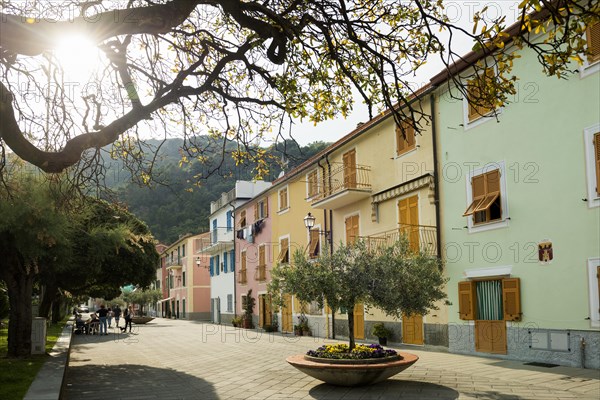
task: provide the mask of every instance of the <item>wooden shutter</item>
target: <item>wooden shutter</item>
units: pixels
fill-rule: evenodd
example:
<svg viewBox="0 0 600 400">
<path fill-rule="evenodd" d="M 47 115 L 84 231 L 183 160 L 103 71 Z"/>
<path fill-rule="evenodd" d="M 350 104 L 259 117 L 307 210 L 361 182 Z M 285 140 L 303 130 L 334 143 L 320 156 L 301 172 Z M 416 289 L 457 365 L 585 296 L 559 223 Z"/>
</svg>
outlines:
<svg viewBox="0 0 600 400">
<path fill-rule="evenodd" d="M 409 236 L 409 242 L 411 250 L 418 251 L 420 246 L 419 239 L 419 234 L 418 219 L 419 221 L 418 212 L 418 196 L 414 196 L 408 198 L 408 210 L 410 227 Z"/>
<path fill-rule="evenodd" d="M 488 90 L 487 83 L 495 78 L 495 70 L 492 68 L 486 68 L 485 71 L 473 79 L 467 82 L 467 98 L 469 103 L 468 108 L 468 120 L 471 121 L 475 120 L 489 113 L 494 109 L 493 104 L 489 104 L 491 96 L 486 93 Z"/>
<path fill-rule="evenodd" d="M 398 156 L 404 152 L 407 145 L 406 141 L 404 139 L 400 126 L 396 126 L 396 152 Z"/>
<path fill-rule="evenodd" d="M 259 247 L 259 266 L 264 266 L 266 265 L 265 258 L 265 247 L 264 245 Z"/>
<path fill-rule="evenodd" d="M 600 195 L 600 132 L 594 134 L 593 144 L 594 146 L 595 165 L 596 179 L 596 192 L 599 197 Z M 599 27 L 600 27 L 600 23 L 599 23 L 595 25 Z"/>
<path fill-rule="evenodd" d="M 474 320 L 476 312 L 475 309 L 476 305 L 475 300 L 475 282 L 471 281 L 463 281 L 458 283 L 459 307 L 459 313 L 460 319 L 467 320 Z"/>
<path fill-rule="evenodd" d="M 588 61 L 591 63 L 600 60 L 600 23 L 595 23 L 595 24 L 588 26 L 586 31 L 586 35 L 588 47 L 590 54 L 588 57 Z"/>
<path fill-rule="evenodd" d="M 263 295 L 259 295 L 259 327 L 264 327 L 264 322 L 265 304 L 265 296 Z"/>
<path fill-rule="evenodd" d="M 357 215 L 346 218 L 345 222 L 346 228 L 346 244 L 349 245 L 353 244 L 358 238 L 359 215 Z"/>
<path fill-rule="evenodd" d="M 312 258 L 316 258 L 318 255 L 319 249 L 319 245 L 320 237 L 319 230 L 315 229 L 311 230 L 310 231 L 310 236 L 309 257 Z"/>
<path fill-rule="evenodd" d="M 263 217 L 266 218 L 267 218 L 269 213 L 268 206 L 268 200 L 266 197 L 263 202 L 264 206 L 264 213 Z"/>
<path fill-rule="evenodd" d="M 256 221 L 260 218 L 259 215 L 259 204 L 258 202 L 254 204 L 254 220 Z"/>
<path fill-rule="evenodd" d="M 289 261 L 289 242 L 287 238 L 280 240 L 280 252 L 278 257 L 278 261 L 281 263 L 288 263 Z"/>
<path fill-rule="evenodd" d="M 345 188 L 356 188 L 356 150 L 351 150 L 343 154 L 344 181 Z"/>
<path fill-rule="evenodd" d="M 279 190 L 279 209 L 282 210 L 288 208 L 287 195 L 287 188 L 286 188 Z"/>
<path fill-rule="evenodd" d="M 246 210 L 242 210 L 240 214 L 240 227 L 245 227 L 246 225 Z"/>
<path fill-rule="evenodd" d="M 463 216 L 468 216 L 473 214 L 485 197 L 486 192 L 485 189 L 485 175 L 479 175 L 471 178 L 472 196 L 472 201 L 466 210 L 463 214 Z"/>
<path fill-rule="evenodd" d="M 521 318 L 520 284 L 520 278 L 507 278 L 502 280 L 503 297 L 504 309 L 504 320 L 511 321 L 519 321 Z"/>
</svg>

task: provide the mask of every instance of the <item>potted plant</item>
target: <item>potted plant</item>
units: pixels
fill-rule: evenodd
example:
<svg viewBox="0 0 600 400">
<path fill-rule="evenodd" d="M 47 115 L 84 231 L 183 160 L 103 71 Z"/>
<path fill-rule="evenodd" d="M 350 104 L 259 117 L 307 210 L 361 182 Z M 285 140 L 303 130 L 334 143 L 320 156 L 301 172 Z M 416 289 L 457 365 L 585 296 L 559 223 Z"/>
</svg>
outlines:
<svg viewBox="0 0 600 400">
<path fill-rule="evenodd" d="M 373 328 L 372 329 L 372 333 L 373 335 L 378 337 L 379 343 L 381 346 L 387 345 L 387 339 L 391 337 L 392 333 L 392 331 L 388 328 L 381 322 L 374 324 Z"/>
<path fill-rule="evenodd" d="M 237 316 L 232 319 L 232 325 L 235 327 L 241 327 L 242 325 L 242 318 L 241 316 Z"/>
<path fill-rule="evenodd" d="M 300 251 L 295 251 L 292 263 L 277 265 L 273 268 L 269 291 L 276 304 L 280 306 L 285 304 L 282 294 L 293 295 L 300 302 L 309 303 L 315 301 L 320 308 L 326 303 L 333 310 L 353 310 L 357 304 L 375 307 L 393 318 L 401 318 L 402 313 L 426 315 L 429 310 L 438 308 L 436 303 L 446 298 L 444 287 L 447 281 L 443 274 L 443 264 L 439 258 L 414 251 L 404 236 L 390 246 L 372 247 L 360 240 L 351 245 L 340 244 L 334 252 L 324 248 L 316 259 L 310 259 Z M 354 313 L 350 311 L 347 318 L 349 340 L 347 345 L 327 345 L 322 349 L 288 357 L 287 362 L 304 373 L 328 383 L 345 386 L 365 385 L 379 382 L 396 374 L 407 368 L 419 359 L 416 355 L 384 349 L 379 345 L 356 345 L 354 335 Z M 336 353 L 335 361 L 330 355 Z M 299 320 L 297 328 L 302 327 Z"/>
<path fill-rule="evenodd" d="M 244 313 L 242 317 L 242 327 L 246 329 L 250 329 L 254 328 L 252 317 L 255 304 L 255 300 L 252 296 L 252 288 L 247 293 L 242 302 L 242 306 Z"/>
</svg>

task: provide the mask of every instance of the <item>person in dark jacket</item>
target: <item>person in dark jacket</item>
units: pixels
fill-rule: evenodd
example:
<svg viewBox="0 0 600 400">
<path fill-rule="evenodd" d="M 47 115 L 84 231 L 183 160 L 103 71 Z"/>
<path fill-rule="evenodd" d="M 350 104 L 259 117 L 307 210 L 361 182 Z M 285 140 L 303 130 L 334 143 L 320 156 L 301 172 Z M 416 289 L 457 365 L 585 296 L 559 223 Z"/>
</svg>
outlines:
<svg viewBox="0 0 600 400">
<path fill-rule="evenodd" d="M 119 306 L 120 305 L 115 305 L 113 308 L 113 310 L 115 321 L 117 328 L 119 327 L 119 323 L 122 312 L 122 311 Z"/>
<path fill-rule="evenodd" d="M 108 311 L 105 306 L 106 305 L 102 304 L 97 312 L 100 322 L 99 330 L 100 330 L 99 334 L 102 335 L 108 335 L 107 328 L 107 319 Z"/>
<path fill-rule="evenodd" d="M 125 311 L 125 329 L 122 331 L 126 331 L 127 327 L 128 325 L 129 327 L 129 332 L 131 332 L 132 326 L 132 321 L 134 314 L 132 306 L 129 306 Z"/>
</svg>

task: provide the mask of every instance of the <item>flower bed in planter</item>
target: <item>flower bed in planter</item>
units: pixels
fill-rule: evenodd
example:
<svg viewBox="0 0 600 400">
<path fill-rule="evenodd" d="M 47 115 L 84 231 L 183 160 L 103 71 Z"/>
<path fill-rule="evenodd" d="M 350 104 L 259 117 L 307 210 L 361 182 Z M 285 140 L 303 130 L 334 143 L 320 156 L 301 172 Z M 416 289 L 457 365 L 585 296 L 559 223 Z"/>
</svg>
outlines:
<svg viewBox="0 0 600 400">
<path fill-rule="evenodd" d="M 153 320 L 154 319 L 153 317 L 141 316 L 135 316 L 132 318 L 132 322 L 136 324 L 145 324 Z"/>
<path fill-rule="evenodd" d="M 341 386 L 355 386 L 366 385 L 380 382 L 408 368 L 418 360 L 418 356 L 408 353 L 398 353 L 394 350 L 384 349 L 378 345 L 357 345 L 352 352 L 348 352 L 348 346 L 344 344 L 326 345 L 314 351 L 310 351 L 305 355 L 296 355 L 288 357 L 286 361 L 296 368 L 310 376 L 328 383 Z"/>
</svg>

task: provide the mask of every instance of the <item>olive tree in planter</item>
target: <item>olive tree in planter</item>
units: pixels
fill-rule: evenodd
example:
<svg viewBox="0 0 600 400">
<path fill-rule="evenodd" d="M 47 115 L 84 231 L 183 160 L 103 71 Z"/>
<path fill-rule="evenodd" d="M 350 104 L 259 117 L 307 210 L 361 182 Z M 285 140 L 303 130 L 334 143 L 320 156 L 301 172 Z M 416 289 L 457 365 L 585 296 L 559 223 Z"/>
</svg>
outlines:
<svg viewBox="0 0 600 400">
<path fill-rule="evenodd" d="M 294 254 L 292 263 L 288 265 L 278 265 L 273 268 L 269 291 L 275 302 L 281 303 L 281 294 L 292 294 L 301 302 L 317 301 L 321 308 L 325 303 L 334 310 L 342 308 L 348 309 L 349 350 L 355 347 L 353 310 L 356 304 L 362 303 L 368 306 L 377 307 L 389 316 L 401 318 L 402 313 L 415 314 L 426 314 L 429 310 L 437 308 L 435 302 L 446 298 L 443 288 L 446 280 L 443 276 L 441 261 L 437 258 L 411 249 L 405 237 L 390 246 L 373 248 L 360 241 L 348 246 L 341 244 L 332 252 L 325 248 L 317 259 L 310 261 L 303 252 L 298 251 Z"/>
<path fill-rule="evenodd" d="M 250 329 L 254 328 L 253 322 L 252 318 L 256 300 L 252 296 L 252 289 L 249 289 L 245 297 L 242 298 L 242 307 L 243 311 L 242 322 L 242 327 L 246 329 Z"/>
</svg>

